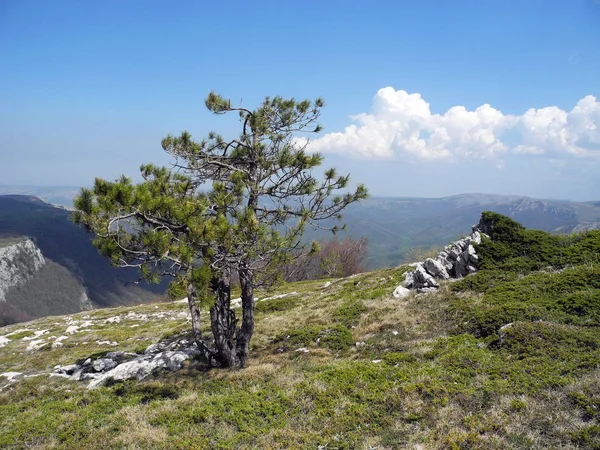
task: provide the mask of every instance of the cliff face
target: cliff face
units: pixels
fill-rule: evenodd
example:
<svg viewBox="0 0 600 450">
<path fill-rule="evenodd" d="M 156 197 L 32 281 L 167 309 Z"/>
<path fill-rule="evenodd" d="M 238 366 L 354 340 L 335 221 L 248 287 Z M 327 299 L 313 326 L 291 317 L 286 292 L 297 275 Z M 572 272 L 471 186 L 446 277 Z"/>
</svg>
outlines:
<svg viewBox="0 0 600 450">
<path fill-rule="evenodd" d="M 12 288 L 16 288 L 22 286 L 36 274 L 46 263 L 45 259 L 40 250 L 30 239 L 22 239 L 11 243 L 4 240 L 4 244 L 0 240 L 0 301 L 6 301 L 7 292 Z"/>
<path fill-rule="evenodd" d="M 44 316 L 71 313 L 92 309 L 93 305 L 88 296 L 87 291 L 79 279 L 65 267 L 45 257 L 33 241 L 26 238 L 0 240 L 0 326 L 6 324 Z"/>
</svg>

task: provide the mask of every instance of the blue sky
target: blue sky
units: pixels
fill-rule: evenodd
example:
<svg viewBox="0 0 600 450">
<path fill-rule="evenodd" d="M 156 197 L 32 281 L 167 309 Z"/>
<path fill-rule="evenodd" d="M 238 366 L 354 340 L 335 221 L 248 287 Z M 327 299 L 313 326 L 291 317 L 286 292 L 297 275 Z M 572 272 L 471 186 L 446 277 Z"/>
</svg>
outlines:
<svg viewBox="0 0 600 450">
<path fill-rule="evenodd" d="M 321 117 L 325 130 L 309 147 L 326 155 L 325 163 L 351 173 L 355 182 L 364 182 L 376 196 L 446 196 L 470 191 L 582 200 L 600 200 L 600 2 L 596 0 L 413 1 L 301 1 L 216 2 L 116 1 L 4 0 L 0 2 L 0 184 L 41 185 L 90 185 L 96 176 L 112 179 L 123 173 L 135 177 L 142 162 L 169 163 L 159 144 L 164 135 L 188 130 L 199 139 L 213 129 L 227 136 L 237 133 L 236 122 L 207 114 L 202 100 L 212 89 L 250 108 L 268 94 L 306 98 L 324 97 L 327 105 Z"/>
</svg>

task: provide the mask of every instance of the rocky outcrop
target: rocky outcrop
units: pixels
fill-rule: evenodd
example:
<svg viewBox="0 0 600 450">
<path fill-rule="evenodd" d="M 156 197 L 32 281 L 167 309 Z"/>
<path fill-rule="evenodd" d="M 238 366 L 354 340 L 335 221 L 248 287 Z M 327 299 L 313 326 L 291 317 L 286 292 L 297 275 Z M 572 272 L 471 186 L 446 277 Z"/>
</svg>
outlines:
<svg viewBox="0 0 600 450">
<path fill-rule="evenodd" d="M 121 381 L 135 378 L 141 380 L 160 370 L 166 370 L 175 371 L 181 369 L 185 361 L 199 354 L 196 343 L 191 343 L 186 338 L 167 343 L 151 344 L 143 354 L 126 353 L 120 351 L 108 353 L 104 356 L 93 360 L 89 358 L 82 362 L 63 366 L 56 366 L 53 375 L 68 378 L 75 381 L 89 380 L 88 389 L 93 389 L 112 381 Z"/>
<path fill-rule="evenodd" d="M 579 224 L 573 228 L 572 233 L 582 233 L 587 231 L 600 229 L 600 221 L 596 221 L 594 222 L 588 222 Z"/>
<path fill-rule="evenodd" d="M 400 287 L 407 289 L 412 289 L 418 292 L 428 292 L 437 290 L 440 286 L 439 281 L 444 280 L 460 278 L 477 271 L 479 259 L 474 246 L 481 242 L 482 236 L 486 236 L 479 227 L 486 228 L 487 224 L 481 222 L 475 226 L 474 225 L 472 234 L 461 239 L 447 246 L 434 258 L 429 258 L 424 261 L 413 264 L 414 270 L 405 273 L 405 278 L 402 284 L 394 291 L 393 296 L 399 298 L 406 296 L 405 291 L 401 291 Z"/>
<path fill-rule="evenodd" d="M 67 268 L 46 257 L 32 239 L 21 237 L 20 238 L 0 239 L 0 325 L 3 325 L 48 315 L 56 315 L 89 310 L 94 308 L 86 288 L 82 283 L 80 277 Z"/>
<path fill-rule="evenodd" d="M 24 285 L 30 279 L 45 265 L 45 260 L 39 248 L 29 239 L 22 239 L 15 242 L 10 242 L 6 240 L 0 242 L 0 301 L 6 301 L 6 294 L 10 289 Z"/>
</svg>

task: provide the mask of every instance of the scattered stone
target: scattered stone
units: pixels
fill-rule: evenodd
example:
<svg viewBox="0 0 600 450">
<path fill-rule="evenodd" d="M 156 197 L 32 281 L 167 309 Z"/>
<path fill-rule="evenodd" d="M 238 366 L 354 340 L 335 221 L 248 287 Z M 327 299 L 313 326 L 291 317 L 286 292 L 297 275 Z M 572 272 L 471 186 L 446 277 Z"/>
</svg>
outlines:
<svg viewBox="0 0 600 450">
<path fill-rule="evenodd" d="M 410 293 L 410 290 L 406 288 L 401 285 L 398 285 L 392 294 L 394 298 L 403 298 L 407 297 Z"/>
<path fill-rule="evenodd" d="M 325 283 L 322 287 L 322 289 L 325 289 L 331 286 L 332 283 L 329 281 Z"/>
<path fill-rule="evenodd" d="M 71 375 L 67 375 L 67 374 L 53 372 L 48 375 L 51 377 L 57 377 L 71 379 L 72 377 Z"/>
<path fill-rule="evenodd" d="M 402 282 L 402 286 L 406 288 L 412 288 L 414 283 L 414 275 L 412 271 L 410 272 L 406 272 L 404 275 L 404 281 Z"/>
<path fill-rule="evenodd" d="M 117 366 L 117 362 L 112 359 L 108 358 L 99 358 L 92 363 L 92 367 L 95 372 L 101 372 L 115 368 Z"/>
<path fill-rule="evenodd" d="M 413 287 L 417 289 L 426 288 L 439 288 L 439 285 L 432 275 L 427 272 L 423 265 L 418 265 L 415 270 L 413 274 L 414 280 Z"/>
<path fill-rule="evenodd" d="M 62 342 L 63 341 L 69 338 L 66 336 L 60 336 L 56 338 L 52 344 L 51 348 L 54 349 L 61 347 L 64 345 Z"/>
<path fill-rule="evenodd" d="M 309 350 L 307 348 L 303 347 L 301 348 L 299 348 L 294 351 L 296 352 L 309 353 Z"/>
<path fill-rule="evenodd" d="M 16 334 L 22 333 L 25 332 L 29 332 L 30 330 L 26 328 L 24 329 L 18 329 L 12 332 L 5 335 L 4 337 L 10 337 Z M 0 341 L 2 337 L 3 336 L 0 336 Z"/>
<path fill-rule="evenodd" d="M 48 330 L 37 330 L 39 331 L 35 331 L 33 336 L 31 336 L 23 337 L 22 341 L 31 341 L 36 340 L 40 337 L 48 333 L 50 331 Z"/>
<path fill-rule="evenodd" d="M 105 321 L 106 324 L 113 324 L 117 323 L 117 324 L 121 322 L 121 318 L 119 316 L 116 316 L 108 318 Z"/>
<path fill-rule="evenodd" d="M 277 299 L 283 298 L 294 295 L 298 295 L 298 292 L 289 292 L 291 293 L 286 293 L 273 296 L 262 299 L 262 301 Z M 258 299 L 254 299 L 255 302 L 259 300 Z"/>
<path fill-rule="evenodd" d="M 111 370 L 104 373 L 90 382 L 87 389 L 93 389 L 103 385 L 110 380 L 118 381 L 135 378 L 142 380 L 157 370 L 164 369 L 175 371 L 181 368 L 185 360 L 191 357 L 185 352 L 164 351 L 153 356 L 149 355 L 145 355 L 136 359 L 120 364 Z"/>
<path fill-rule="evenodd" d="M 5 373 L 1 373 L 0 376 L 5 377 L 6 377 L 8 381 L 16 381 L 16 378 L 23 374 L 20 372 L 7 372 Z"/>
<path fill-rule="evenodd" d="M 370 361 L 373 363 L 377 363 L 375 364 L 382 362 L 382 361 L 381 359 L 378 359 Z"/>
<path fill-rule="evenodd" d="M 58 374 L 62 374 L 70 376 L 71 375 L 80 368 L 77 364 L 72 364 L 70 365 L 65 365 L 63 366 L 59 365 L 55 366 L 55 368 L 54 373 Z"/>
<path fill-rule="evenodd" d="M 396 330 L 393 330 L 392 333 L 395 337 L 396 336 L 400 333 Z"/>
<path fill-rule="evenodd" d="M 103 345 L 116 346 L 119 344 L 115 341 L 110 341 L 110 340 L 108 341 L 96 341 L 97 346 L 98 345 Z"/>
<path fill-rule="evenodd" d="M 5 336 L 0 336 L 0 348 L 1 348 L 7 345 L 11 340 L 9 339 Z"/>
<path fill-rule="evenodd" d="M 152 354 L 157 353 L 166 349 L 166 344 L 161 342 L 161 343 L 152 344 L 145 349 L 144 354 Z"/>
<path fill-rule="evenodd" d="M 29 351 L 33 351 L 38 350 L 47 345 L 49 344 L 43 341 L 43 339 L 38 339 L 40 340 L 34 340 L 30 342 L 26 350 Z"/>
<path fill-rule="evenodd" d="M 115 360 L 119 360 L 125 356 L 125 352 L 121 351 L 117 351 L 115 352 L 108 352 L 105 357 L 117 361 Z"/>
</svg>

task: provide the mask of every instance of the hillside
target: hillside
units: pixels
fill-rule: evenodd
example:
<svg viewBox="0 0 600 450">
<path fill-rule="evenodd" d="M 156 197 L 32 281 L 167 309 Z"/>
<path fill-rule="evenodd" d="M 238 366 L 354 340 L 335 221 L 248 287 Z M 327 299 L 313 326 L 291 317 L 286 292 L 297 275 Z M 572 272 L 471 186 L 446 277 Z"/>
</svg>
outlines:
<svg viewBox="0 0 600 450">
<path fill-rule="evenodd" d="M 505 215 L 527 227 L 555 233 L 567 234 L 576 231 L 600 228 L 600 204 L 596 202 L 578 202 L 534 199 L 525 197 L 482 194 L 465 194 L 442 198 L 397 198 L 374 197 L 348 207 L 344 213 L 344 220 L 347 224 L 347 234 L 356 237 L 366 236 L 369 240 L 369 250 L 368 265 L 371 269 L 394 266 L 417 259 L 432 250 L 460 237 L 473 224 L 477 222 L 482 211 L 487 210 Z M 326 239 L 330 237 L 315 231 L 310 232 L 306 237 Z"/>
<path fill-rule="evenodd" d="M 40 279 L 52 280 L 56 278 L 64 281 L 63 285 L 76 283 L 84 290 L 94 306 L 99 307 L 133 304 L 154 299 L 164 291 L 164 285 L 135 284 L 140 275 L 133 269 L 119 269 L 112 267 L 108 261 L 100 255 L 91 243 L 91 236 L 69 220 L 70 212 L 46 203 L 35 197 L 14 195 L 0 196 L 0 239 L 18 240 L 27 237 L 33 239 L 45 259 L 51 261 L 39 275 Z M 61 314 L 69 311 L 68 306 L 55 303 L 55 307 L 39 307 L 45 303 L 40 296 L 49 295 L 50 284 L 38 281 L 37 286 L 28 285 L 29 290 L 13 294 L 18 296 L 19 310 L 26 313 L 28 317 L 38 317 L 49 314 Z"/>
<path fill-rule="evenodd" d="M 507 449 L 554 448 L 600 448 L 600 230 L 566 237 L 525 229 L 506 217 L 486 212 L 488 236 L 475 246 L 479 260 L 479 271 L 456 282 L 441 282 L 438 291 L 395 298 L 391 294 L 412 268 L 405 266 L 361 274 L 353 277 L 288 284 L 258 296 L 255 334 L 248 368 L 237 372 L 216 369 L 202 370 L 193 359 L 177 372 L 159 372 L 141 381 L 119 382 L 88 390 L 88 382 L 75 382 L 57 365 L 84 364 L 151 352 L 149 345 L 164 341 L 168 348 L 183 345 L 190 327 L 185 303 L 178 302 L 105 309 L 0 328 L 0 414 L 0 447 L 21 448 L 280 448 L 434 449 L 449 448 Z"/>
<path fill-rule="evenodd" d="M 69 313 L 92 309 L 93 306 L 89 299 L 85 288 L 78 279 L 66 268 L 45 257 L 32 240 L 26 238 L 0 239 L 0 326 L 44 316 Z"/>
<path fill-rule="evenodd" d="M 341 234 L 359 238 L 365 235 L 369 240 L 369 254 L 367 264 L 369 269 L 391 267 L 414 260 L 433 249 L 442 246 L 459 237 L 473 224 L 477 222 L 482 211 L 487 210 L 505 215 L 529 228 L 564 234 L 600 228 L 600 202 L 578 202 L 562 200 L 542 199 L 514 196 L 472 193 L 440 198 L 393 197 L 373 197 L 361 202 L 350 205 L 344 212 L 344 220 L 347 224 L 347 231 Z M 34 195 L 47 201 L 72 208 L 72 199 L 79 189 L 71 187 L 25 187 L 0 185 L 0 194 L 15 194 Z M 308 230 L 306 239 L 330 239 L 330 235 L 314 230 Z"/>
</svg>

